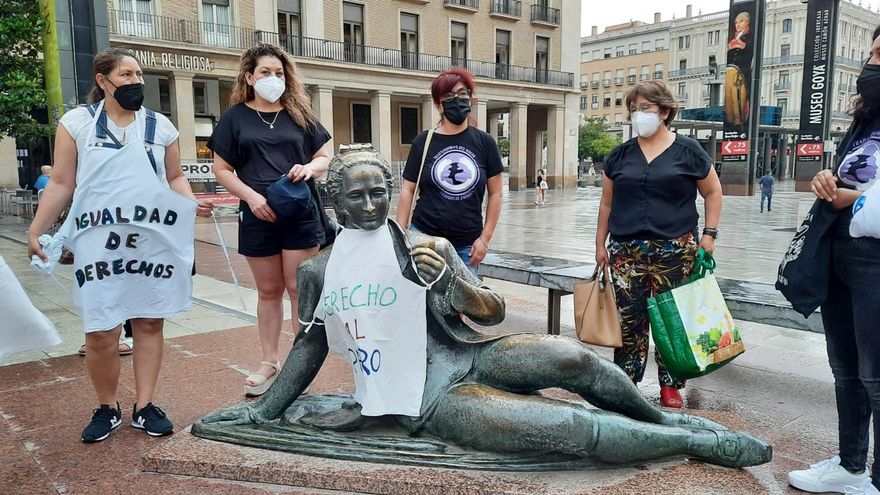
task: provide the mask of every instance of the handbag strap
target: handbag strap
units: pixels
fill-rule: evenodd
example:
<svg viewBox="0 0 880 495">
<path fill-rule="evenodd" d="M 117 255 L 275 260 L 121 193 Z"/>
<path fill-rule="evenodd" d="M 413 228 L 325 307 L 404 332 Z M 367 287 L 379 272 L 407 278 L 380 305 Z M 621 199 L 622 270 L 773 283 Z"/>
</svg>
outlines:
<svg viewBox="0 0 880 495">
<path fill-rule="evenodd" d="M 694 281 L 705 277 L 707 273 L 712 274 L 716 267 L 716 263 L 712 255 L 704 250 L 703 248 L 699 248 L 695 256 L 694 263 L 689 281 Z"/>
<path fill-rule="evenodd" d="M 428 130 L 424 146 L 414 192 L 413 200 L 411 204 L 406 227 L 408 228 L 411 224 L 414 211 L 419 195 L 419 187 L 428 151 L 435 129 L 432 128 Z"/>
</svg>

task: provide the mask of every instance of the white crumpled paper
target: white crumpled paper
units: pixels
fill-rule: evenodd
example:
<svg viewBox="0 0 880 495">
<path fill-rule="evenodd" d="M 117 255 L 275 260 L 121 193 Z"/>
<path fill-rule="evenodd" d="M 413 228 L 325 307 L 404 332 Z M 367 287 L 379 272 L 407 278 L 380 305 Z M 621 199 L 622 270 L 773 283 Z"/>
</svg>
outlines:
<svg viewBox="0 0 880 495">
<path fill-rule="evenodd" d="M 46 262 L 37 255 L 32 256 L 31 265 L 41 272 L 47 275 L 52 275 L 62 253 L 63 245 L 63 240 L 58 236 L 53 237 L 47 234 L 42 234 L 38 239 L 47 258 Z"/>
</svg>

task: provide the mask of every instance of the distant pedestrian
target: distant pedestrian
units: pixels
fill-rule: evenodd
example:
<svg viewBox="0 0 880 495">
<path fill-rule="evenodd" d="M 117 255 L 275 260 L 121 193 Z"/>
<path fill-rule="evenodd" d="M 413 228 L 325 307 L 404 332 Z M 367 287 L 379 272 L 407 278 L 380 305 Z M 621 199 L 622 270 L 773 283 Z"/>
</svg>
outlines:
<svg viewBox="0 0 880 495">
<path fill-rule="evenodd" d="M 827 346 L 829 363 L 834 377 L 838 416 L 839 454 L 811 465 L 808 469 L 789 472 L 789 483 L 800 490 L 865 495 L 880 495 L 880 341 L 877 323 L 880 319 L 880 296 L 876 289 L 880 274 L 880 239 L 869 237 L 853 238 L 850 234 L 853 206 L 862 193 L 878 179 L 877 171 L 880 164 L 880 134 L 880 25 L 873 33 L 870 57 L 857 79 L 858 96 L 854 99 L 851 125 L 836 152 L 840 158 L 836 171 L 822 170 L 812 179 L 811 188 L 816 196 L 831 203 L 839 212 L 831 231 L 830 270 L 826 300 L 821 305 L 821 314 Z M 873 415 L 873 466 L 869 474 L 867 467 L 871 420 Z"/>
<path fill-rule="evenodd" d="M 763 214 L 765 198 L 767 202 L 767 211 L 770 213 L 772 205 L 772 198 L 775 187 L 775 180 L 771 171 L 767 170 L 764 175 L 760 178 L 761 194 L 761 199 L 760 210 Z"/>
<path fill-rule="evenodd" d="M 614 351 L 614 360 L 637 384 L 643 377 L 648 357 L 649 341 L 647 303 L 649 297 L 678 286 L 688 279 L 698 247 L 713 253 L 722 204 L 722 190 L 710 157 L 694 139 L 673 133 L 668 128 L 677 112 L 677 102 L 667 84 L 657 81 L 637 83 L 625 98 L 635 137 L 615 148 L 604 162 L 605 177 L 599 211 L 596 244 L 596 263 L 601 266 L 611 264 L 615 290 L 623 331 L 623 347 Z M 679 391 L 685 383 L 670 376 L 656 351 L 662 405 L 667 407 L 682 408 L 682 399 Z M 697 191 L 705 200 L 705 228 L 701 238 L 697 234 L 699 216 L 696 207 Z M 610 245 L 605 247 L 610 233 Z"/>
<path fill-rule="evenodd" d="M 37 191 L 41 191 L 46 187 L 49 182 L 52 172 L 52 166 L 48 165 L 41 166 L 41 175 L 37 179 L 34 184 L 34 189 Z"/>
<path fill-rule="evenodd" d="M 535 187 L 536 199 L 534 203 L 537 205 L 545 205 L 545 191 L 549 188 L 546 179 L 546 171 L 543 169 L 538 169 L 535 182 Z"/>
</svg>

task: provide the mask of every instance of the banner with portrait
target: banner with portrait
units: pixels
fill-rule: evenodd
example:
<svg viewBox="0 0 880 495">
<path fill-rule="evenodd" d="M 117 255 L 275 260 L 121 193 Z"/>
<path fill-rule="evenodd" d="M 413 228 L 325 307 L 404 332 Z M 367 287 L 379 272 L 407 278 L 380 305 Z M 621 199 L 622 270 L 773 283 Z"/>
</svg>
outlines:
<svg viewBox="0 0 880 495">
<path fill-rule="evenodd" d="M 757 15 L 757 2 L 753 0 L 731 0 L 729 15 L 729 27 L 727 39 L 727 63 L 724 75 L 724 118 L 722 150 L 722 162 L 746 162 L 748 157 L 753 96 L 754 88 L 752 88 L 755 66 Z"/>
</svg>

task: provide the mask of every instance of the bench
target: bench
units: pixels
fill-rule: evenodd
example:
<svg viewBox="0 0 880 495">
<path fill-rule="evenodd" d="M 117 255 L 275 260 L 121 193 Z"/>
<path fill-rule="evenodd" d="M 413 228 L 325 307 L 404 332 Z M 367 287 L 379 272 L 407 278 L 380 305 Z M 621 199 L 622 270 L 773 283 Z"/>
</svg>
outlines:
<svg viewBox="0 0 880 495">
<path fill-rule="evenodd" d="M 479 276 L 548 289 L 547 334 L 558 335 L 560 331 L 561 297 L 572 293 L 573 283 L 592 277 L 595 264 L 542 256 L 536 256 L 493 250 L 486 257 L 478 270 Z M 823 333 L 820 314 L 816 313 L 806 319 L 792 309 L 790 305 L 772 284 L 717 278 L 719 285 L 733 317 L 741 320 L 814 332 Z"/>
</svg>

